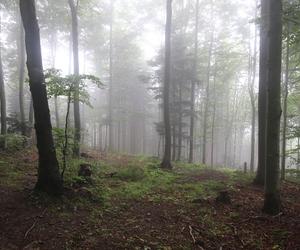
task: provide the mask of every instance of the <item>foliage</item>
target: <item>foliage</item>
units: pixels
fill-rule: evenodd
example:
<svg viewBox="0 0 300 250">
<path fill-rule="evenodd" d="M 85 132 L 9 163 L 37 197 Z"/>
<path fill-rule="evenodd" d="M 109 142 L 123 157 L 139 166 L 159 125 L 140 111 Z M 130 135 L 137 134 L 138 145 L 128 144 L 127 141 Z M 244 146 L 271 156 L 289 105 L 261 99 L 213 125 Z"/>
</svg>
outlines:
<svg viewBox="0 0 300 250">
<path fill-rule="evenodd" d="M 92 75 L 88 75 L 84 74 L 78 76 L 74 75 L 70 75 L 64 76 L 61 75 L 61 71 L 53 68 L 45 70 L 45 81 L 46 83 L 48 96 L 49 98 L 61 96 L 71 96 L 71 100 L 74 101 L 74 96 L 77 90 L 79 93 L 79 101 L 87 105 L 91 106 L 90 100 L 90 96 L 88 92 L 88 86 L 93 83 L 96 87 L 101 88 L 104 86 L 98 77 Z"/>
<path fill-rule="evenodd" d="M 27 146 L 28 140 L 28 138 L 19 134 L 11 133 L 10 134 L 4 135 L 0 135 L 0 141 L 1 143 L 4 139 L 6 142 L 6 151 L 15 152 L 15 151 L 19 151 L 23 149 Z"/>
</svg>

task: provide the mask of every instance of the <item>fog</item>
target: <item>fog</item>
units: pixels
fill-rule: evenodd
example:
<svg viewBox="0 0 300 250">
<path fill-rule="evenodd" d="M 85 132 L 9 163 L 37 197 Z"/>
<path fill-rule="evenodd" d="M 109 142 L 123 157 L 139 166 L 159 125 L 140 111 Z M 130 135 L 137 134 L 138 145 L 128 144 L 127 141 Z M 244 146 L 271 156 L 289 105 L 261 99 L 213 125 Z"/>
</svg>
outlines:
<svg viewBox="0 0 300 250">
<path fill-rule="evenodd" d="M 173 1 L 173 10 L 171 48 L 171 73 L 170 110 L 172 137 L 172 160 L 188 161 L 190 145 L 190 117 L 195 116 L 193 148 L 193 162 L 217 166 L 226 166 L 234 168 L 243 168 L 244 162 L 256 167 L 257 151 L 257 115 L 259 28 L 257 24 L 259 14 L 257 1 L 242 1 L 230 0 L 218 1 L 208 0 L 200 1 L 198 17 L 198 31 L 195 30 L 196 16 L 196 1 L 186 0 Z M 81 131 L 81 141 L 83 150 L 111 151 L 124 154 L 143 155 L 162 157 L 164 149 L 162 98 L 165 40 L 165 1 L 109 0 L 77 0 L 79 55 L 79 73 L 97 76 L 104 85 L 101 89 L 88 82 L 86 89 L 89 95 L 89 104 L 80 103 Z M 73 74 L 72 21 L 68 1 L 58 1 L 36 0 L 36 6 L 41 35 L 43 62 L 44 69 L 57 68 L 63 76 Z M 20 33 L 21 26 L 17 1 L 9 0 L 1 0 L 1 46 L 8 107 L 8 116 L 20 119 L 18 76 L 19 67 Z M 53 127 L 64 128 L 67 104 L 67 99 L 64 95 L 49 99 L 52 123 Z M 195 110 L 191 115 L 191 83 L 195 80 L 193 76 L 194 42 L 195 31 L 198 35 L 195 98 Z M 28 84 L 25 83 L 25 97 L 24 101 L 25 119 L 29 120 L 30 95 Z M 74 117 L 70 115 L 70 127 L 74 126 Z M 291 140 L 288 147 L 292 148 L 296 141 Z M 71 115 L 74 108 L 71 104 Z"/>
</svg>

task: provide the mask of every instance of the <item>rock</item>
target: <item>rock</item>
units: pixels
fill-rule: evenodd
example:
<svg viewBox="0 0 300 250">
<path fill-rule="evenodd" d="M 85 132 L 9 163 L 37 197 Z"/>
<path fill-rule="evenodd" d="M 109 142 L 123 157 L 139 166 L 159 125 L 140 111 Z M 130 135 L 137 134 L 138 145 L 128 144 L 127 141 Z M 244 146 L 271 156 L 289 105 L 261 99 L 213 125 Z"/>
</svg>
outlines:
<svg viewBox="0 0 300 250">
<path fill-rule="evenodd" d="M 78 176 L 80 176 L 86 178 L 90 178 L 92 174 L 92 166 L 89 164 L 82 164 L 81 163 L 80 168 L 78 172 Z"/>
<path fill-rule="evenodd" d="M 220 191 L 218 196 L 217 196 L 215 201 L 218 203 L 229 204 L 231 204 L 231 199 L 228 191 L 224 190 L 226 191 Z"/>
</svg>

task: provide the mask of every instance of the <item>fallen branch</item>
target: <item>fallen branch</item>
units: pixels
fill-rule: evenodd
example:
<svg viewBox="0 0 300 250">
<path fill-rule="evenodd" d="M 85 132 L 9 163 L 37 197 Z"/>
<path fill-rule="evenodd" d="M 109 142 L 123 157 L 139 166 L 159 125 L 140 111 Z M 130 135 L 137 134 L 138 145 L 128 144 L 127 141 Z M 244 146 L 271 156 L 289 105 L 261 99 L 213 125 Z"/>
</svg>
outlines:
<svg viewBox="0 0 300 250">
<path fill-rule="evenodd" d="M 30 228 L 26 231 L 24 235 L 24 239 L 26 239 L 29 233 L 33 230 L 37 223 L 40 218 L 42 218 L 45 213 L 47 208 L 45 208 L 41 215 L 38 216 Z"/>
<path fill-rule="evenodd" d="M 200 248 L 198 249 L 204 250 L 204 248 L 199 245 L 197 240 L 195 238 L 193 234 L 193 227 L 189 225 L 189 233 L 193 240 L 193 243 L 198 247 Z"/>
<path fill-rule="evenodd" d="M 233 230 L 235 238 L 240 242 L 240 245 L 241 243 L 243 247 L 244 246 L 246 245 L 244 241 L 239 237 L 237 229 L 234 225 L 227 223 L 226 225 L 228 226 Z"/>
</svg>

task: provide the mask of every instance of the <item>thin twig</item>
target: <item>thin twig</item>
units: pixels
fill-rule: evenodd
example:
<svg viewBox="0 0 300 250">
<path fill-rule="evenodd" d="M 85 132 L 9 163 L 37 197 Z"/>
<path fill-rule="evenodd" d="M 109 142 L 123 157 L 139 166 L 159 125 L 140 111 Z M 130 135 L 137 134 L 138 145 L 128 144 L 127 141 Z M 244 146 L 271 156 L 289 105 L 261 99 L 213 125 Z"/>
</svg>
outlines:
<svg viewBox="0 0 300 250">
<path fill-rule="evenodd" d="M 41 219 L 45 213 L 47 208 L 45 208 L 41 215 L 38 216 L 32 225 L 26 232 L 24 235 L 24 239 L 26 239 L 29 233 L 33 230 L 37 223 L 40 217 Z"/>
</svg>

